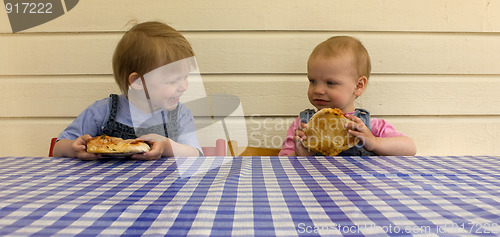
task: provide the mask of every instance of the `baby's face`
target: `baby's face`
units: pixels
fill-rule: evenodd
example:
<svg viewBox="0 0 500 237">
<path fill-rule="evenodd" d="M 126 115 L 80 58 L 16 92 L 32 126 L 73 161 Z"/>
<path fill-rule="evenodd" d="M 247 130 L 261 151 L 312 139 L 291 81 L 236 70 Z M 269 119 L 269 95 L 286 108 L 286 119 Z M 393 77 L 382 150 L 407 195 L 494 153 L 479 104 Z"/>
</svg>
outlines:
<svg viewBox="0 0 500 237">
<path fill-rule="evenodd" d="M 146 74 L 145 77 L 147 88 L 151 101 L 155 107 L 170 110 L 175 109 L 178 103 L 180 98 L 187 89 L 188 87 L 188 77 L 190 73 L 190 68 L 188 64 L 184 64 L 181 60 L 156 69 Z"/>
<path fill-rule="evenodd" d="M 327 57 L 320 55 L 308 59 L 308 75 L 309 83 L 308 96 L 311 104 L 315 106 L 319 110 L 323 108 L 338 108 L 345 112 L 349 112 L 354 111 L 354 103 L 356 96 L 354 93 L 356 86 L 356 80 L 357 78 L 354 67 L 352 63 L 352 56 L 348 55 L 343 55 L 335 57 Z"/>
</svg>

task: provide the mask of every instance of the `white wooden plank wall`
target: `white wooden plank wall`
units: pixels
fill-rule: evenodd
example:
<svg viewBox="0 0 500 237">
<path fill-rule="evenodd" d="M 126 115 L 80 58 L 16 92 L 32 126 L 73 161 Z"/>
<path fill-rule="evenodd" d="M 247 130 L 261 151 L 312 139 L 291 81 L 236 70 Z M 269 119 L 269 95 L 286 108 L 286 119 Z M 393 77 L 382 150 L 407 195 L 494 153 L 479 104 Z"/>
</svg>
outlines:
<svg viewBox="0 0 500 237">
<path fill-rule="evenodd" d="M 371 56 L 373 72 L 367 91 L 358 101 L 358 105 L 369 110 L 376 117 L 386 119 L 415 140 L 419 155 L 500 155 L 500 105 L 500 0 L 436 0 L 385 0 L 363 1 L 342 0 L 206 1 L 202 0 L 180 1 L 84 0 L 64 15 L 50 22 L 19 33 L 12 34 L 5 9 L 0 6 L 0 132 L 0 156 L 46 156 L 50 138 L 56 136 L 86 107 L 96 100 L 106 97 L 111 93 L 119 92 L 112 77 L 111 58 L 117 41 L 128 28 L 127 22 L 134 19 L 139 21 L 160 20 L 181 31 L 193 45 L 208 94 L 232 94 L 240 97 L 246 118 L 249 144 L 256 146 L 279 147 L 292 120 L 305 108 L 312 108 L 307 99 L 306 61 L 313 47 L 332 35 L 350 35 L 359 38 L 366 46 Z M 200 137 L 203 146 L 214 144 L 214 138 Z"/>
</svg>

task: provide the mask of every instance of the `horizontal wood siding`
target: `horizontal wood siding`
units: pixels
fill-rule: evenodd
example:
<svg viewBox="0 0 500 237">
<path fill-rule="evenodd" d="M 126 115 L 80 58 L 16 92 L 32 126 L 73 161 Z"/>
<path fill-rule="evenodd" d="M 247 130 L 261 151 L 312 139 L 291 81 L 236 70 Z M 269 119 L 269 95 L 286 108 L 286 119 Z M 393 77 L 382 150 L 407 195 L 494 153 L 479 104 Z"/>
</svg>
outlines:
<svg viewBox="0 0 500 237">
<path fill-rule="evenodd" d="M 182 32 L 193 45 L 207 94 L 229 94 L 239 96 L 245 119 L 228 119 L 227 122 L 245 130 L 249 145 L 279 147 L 284 138 L 289 125 L 302 109 L 312 108 L 307 98 L 306 62 L 311 50 L 320 42 L 334 35 L 350 35 L 358 38 L 366 45 L 372 60 L 372 72 L 367 91 L 357 100 L 357 106 L 368 109 L 374 117 L 386 119 L 415 140 L 419 155 L 499 155 L 500 103 L 500 1 L 437 0 L 409 1 L 394 0 L 358 1 L 346 0 L 206 1 L 152 1 L 113 0 L 109 1 L 85 0 L 64 15 L 52 21 L 19 33 L 12 34 L 5 9 L 0 7 L 0 113 L 0 155 L 33 156 L 47 156 L 50 137 L 55 137 L 82 111 L 93 102 L 114 93 L 120 93 L 112 77 L 111 58 L 116 44 L 124 32 L 131 26 L 130 21 L 144 21 L 157 20 L 167 23 Z M 215 139 L 225 136 L 213 130 L 200 130 L 199 139 L 203 146 L 215 145 Z M 207 118 L 193 111 L 198 126 L 207 122 Z"/>
</svg>

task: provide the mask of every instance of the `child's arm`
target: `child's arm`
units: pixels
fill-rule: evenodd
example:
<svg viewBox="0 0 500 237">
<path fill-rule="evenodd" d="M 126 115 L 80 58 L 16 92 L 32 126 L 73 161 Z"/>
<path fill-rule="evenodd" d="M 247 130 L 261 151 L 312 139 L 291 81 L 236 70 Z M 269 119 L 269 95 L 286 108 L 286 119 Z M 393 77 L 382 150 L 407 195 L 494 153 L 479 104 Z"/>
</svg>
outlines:
<svg viewBox="0 0 500 237">
<path fill-rule="evenodd" d="M 412 139 L 406 136 L 398 136 L 394 137 L 374 137 L 376 141 L 365 144 L 365 148 L 370 151 L 372 151 L 379 155 L 384 156 L 414 156 L 416 153 L 416 147 Z"/>
<path fill-rule="evenodd" d="M 282 146 L 282 150 L 279 152 L 279 156 L 306 156 L 310 155 L 305 147 L 302 146 L 302 140 L 305 139 L 305 134 L 301 129 L 308 125 L 302 124 L 300 118 L 296 118 L 292 123 L 287 131 L 287 134 Z"/>
<path fill-rule="evenodd" d="M 142 136 L 137 139 L 147 141 L 153 143 L 150 151 L 145 153 L 132 155 L 132 158 L 136 159 L 145 160 L 153 160 L 158 159 L 162 157 L 198 157 L 200 153 L 197 149 L 188 145 L 178 143 L 170 139 L 160 135 L 156 134 L 150 134 Z"/>
<path fill-rule="evenodd" d="M 361 119 L 355 116 L 351 115 L 346 115 L 346 117 L 354 121 L 354 123 L 346 124 L 346 127 L 350 128 L 349 133 L 361 139 L 363 143 L 366 150 L 375 152 L 377 154 L 383 156 L 412 156 L 416 154 L 416 147 L 412 139 L 406 136 L 384 137 L 375 137 Z"/>
<path fill-rule="evenodd" d="M 87 153 L 86 150 L 86 145 L 88 141 L 93 137 L 87 134 L 77 138 L 76 140 L 62 139 L 57 142 L 54 146 L 53 155 L 55 157 L 73 157 L 78 158 L 82 160 L 94 160 L 99 158 L 100 156 L 99 154 Z"/>
</svg>

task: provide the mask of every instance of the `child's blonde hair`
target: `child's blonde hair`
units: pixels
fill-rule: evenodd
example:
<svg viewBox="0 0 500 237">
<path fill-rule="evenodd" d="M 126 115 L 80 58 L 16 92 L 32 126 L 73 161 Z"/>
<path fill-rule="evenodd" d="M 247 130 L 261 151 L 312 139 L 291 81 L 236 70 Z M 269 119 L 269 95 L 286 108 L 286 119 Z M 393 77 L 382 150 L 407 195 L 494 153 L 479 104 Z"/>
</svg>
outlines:
<svg viewBox="0 0 500 237">
<path fill-rule="evenodd" d="M 320 55 L 327 57 L 336 57 L 344 55 L 346 53 L 351 53 L 353 56 L 353 67 L 356 69 L 357 77 L 365 76 L 368 80 L 371 70 L 371 65 L 370 58 L 366 49 L 358 39 L 348 36 L 334 36 L 321 43 L 315 47 L 310 56 L 310 59 Z"/>
<path fill-rule="evenodd" d="M 173 28 L 161 22 L 145 22 L 136 25 L 126 32 L 119 42 L 114 53 L 112 63 L 115 80 L 122 92 L 128 94 L 129 82 L 128 78 L 131 73 L 136 72 L 141 76 L 159 67 L 182 59 L 194 56 L 194 52 L 190 44 L 183 35 Z"/>
</svg>

